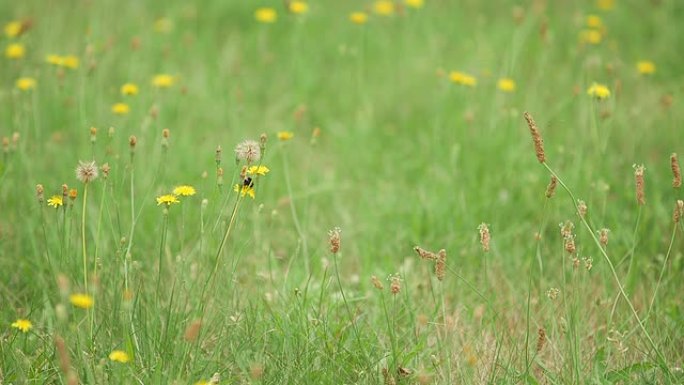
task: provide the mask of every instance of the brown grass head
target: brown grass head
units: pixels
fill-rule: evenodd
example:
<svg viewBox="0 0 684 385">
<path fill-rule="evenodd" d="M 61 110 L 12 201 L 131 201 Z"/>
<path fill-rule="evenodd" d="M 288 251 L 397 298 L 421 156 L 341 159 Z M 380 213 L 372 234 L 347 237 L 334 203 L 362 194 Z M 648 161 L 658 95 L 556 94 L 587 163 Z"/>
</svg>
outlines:
<svg viewBox="0 0 684 385">
<path fill-rule="evenodd" d="M 673 153 L 670 158 L 671 162 L 671 167 L 673 175 L 673 180 L 672 184 L 673 188 L 680 188 L 682 184 L 682 179 L 680 166 L 678 160 L 677 154 Z"/>
<path fill-rule="evenodd" d="M 543 140 L 540 133 L 535 121 L 532 117 L 528 112 L 524 112 L 524 117 L 527 122 L 534 143 L 535 151 L 537 158 L 540 163 L 545 163 L 545 153 L 543 145 Z"/>
<path fill-rule="evenodd" d="M 644 177 L 645 167 L 642 165 L 634 165 L 635 184 L 636 198 L 638 205 L 645 205 L 646 201 L 645 200 L 645 181 Z"/>
<path fill-rule="evenodd" d="M 435 265 L 435 274 L 438 280 L 442 281 L 445 277 L 446 271 L 446 263 L 447 255 L 445 249 L 441 249 L 438 253 L 438 256 L 437 261 Z"/>
<path fill-rule="evenodd" d="M 490 240 L 491 238 L 490 231 L 487 224 L 486 223 L 482 223 L 478 226 L 478 230 L 480 235 L 480 242 L 482 246 L 484 252 L 488 252 L 490 249 Z"/>
<path fill-rule="evenodd" d="M 382 291 L 384 287 L 381 281 L 377 278 L 378 277 L 374 275 L 372 276 L 371 277 L 371 281 L 374 287 L 379 290 Z"/>
<path fill-rule="evenodd" d="M 341 245 L 341 230 L 338 226 L 328 232 L 330 249 L 331 253 L 336 254 L 339 252 Z"/>
<path fill-rule="evenodd" d="M 540 327 L 538 330 L 538 336 L 536 348 L 536 353 L 540 353 L 544 346 L 546 342 L 546 333 L 544 328 Z"/>
<path fill-rule="evenodd" d="M 552 198 L 555 193 L 555 192 L 557 185 L 557 177 L 553 175 L 552 175 L 549 183 L 546 190 L 545 195 L 548 198 Z"/>
<path fill-rule="evenodd" d="M 424 249 L 419 246 L 415 246 L 414 249 L 417 253 L 421 259 L 436 261 L 438 256 L 434 253 Z"/>
</svg>

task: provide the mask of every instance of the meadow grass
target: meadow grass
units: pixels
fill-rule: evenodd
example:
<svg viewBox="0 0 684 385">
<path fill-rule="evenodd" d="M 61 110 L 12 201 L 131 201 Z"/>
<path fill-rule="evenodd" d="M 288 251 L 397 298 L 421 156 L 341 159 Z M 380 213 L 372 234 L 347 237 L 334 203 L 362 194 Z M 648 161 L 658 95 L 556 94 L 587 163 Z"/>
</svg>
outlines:
<svg viewBox="0 0 684 385">
<path fill-rule="evenodd" d="M 414 0 L 390 2 L 170 1 L 160 2 L 70 1 L 0 2 L 1 45 L 0 90 L 0 203 L 0 384 L 215 384 L 219 383 L 348 384 L 542 384 L 683 383 L 682 237 L 684 209 L 675 153 L 683 154 L 681 97 L 684 6 L 680 0 L 547 2 Z"/>
</svg>

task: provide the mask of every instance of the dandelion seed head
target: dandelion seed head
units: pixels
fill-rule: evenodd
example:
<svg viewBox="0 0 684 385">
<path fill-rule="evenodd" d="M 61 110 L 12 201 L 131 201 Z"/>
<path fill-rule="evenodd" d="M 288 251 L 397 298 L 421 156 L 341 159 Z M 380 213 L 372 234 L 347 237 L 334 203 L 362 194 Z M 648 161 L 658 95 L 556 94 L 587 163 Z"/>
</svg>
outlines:
<svg viewBox="0 0 684 385">
<path fill-rule="evenodd" d="M 250 140 L 245 140 L 237 145 L 235 148 L 236 160 L 244 160 L 248 164 L 255 162 L 260 160 L 261 156 L 261 147 L 258 141 Z"/>
<path fill-rule="evenodd" d="M 79 161 L 79 164 L 76 169 L 76 176 L 79 181 L 86 184 L 94 180 L 98 177 L 98 168 L 95 161 L 87 162 Z"/>
</svg>

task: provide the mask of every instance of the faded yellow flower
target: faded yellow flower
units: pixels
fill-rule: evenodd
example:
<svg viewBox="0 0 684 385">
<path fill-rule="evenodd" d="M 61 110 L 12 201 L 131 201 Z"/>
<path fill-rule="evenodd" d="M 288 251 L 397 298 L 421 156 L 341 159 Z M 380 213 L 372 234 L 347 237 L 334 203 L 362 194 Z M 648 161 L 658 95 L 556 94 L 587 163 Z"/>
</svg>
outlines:
<svg viewBox="0 0 684 385">
<path fill-rule="evenodd" d="M 153 86 L 157 87 L 158 88 L 167 88 L 171 87 L 174 83 L 175 82 L 175 78 L 171 75 L 167 74 L 158 74 L 156 75 L 155 75 L 152 81 Z"/>
<path fill-rule="evenodd" d="M 516 84 L 514 80 L 509 78 L 502 78 L 498 81 L 497 85 L 500 90 L 506 92 L 514 92 L 516 89 Z"/>
<path fill-rule="evenodd" d="M 12 43 L 7 46 L 5 52 L 5 56 L 10 59 L 17 60 L 23 58 L 25 55 L 25 48 L 23 44 L 17 43 Z"/>
<path fill-rule="evenodd" d="M 57 208 L 63 205 L 63 200 L 62 196 L 56 195 L 54 195 L 47 200 L 47 205 L 51 207 Z"/>
<path fill-rule="evenodd" d="M 614 8 L 615 4 L 615 0 L 596 0 L 596 6 L 600 9 L 606 11 L 612 10 Z"/>
<path fill-rule="evenodd" d="M 308 4 L 306 2 L 302 1 L 291 1 L 289 5 L 289 11 L 294 14 L 303 14 L 308 12 L 309 8 Z"/>
<path fill-rule="evenodd" d="M 472 87 L 476 86 L 477 82 L 476 78 L 466 73 L 457 71 L 452 71 L 449 75 L 450 80 L 454 83 L 465 86 Z"/>
<path fill-rule="evenodd" d="M 655 73 L 656 69 L 655 63 L 651 61 L 645 60 L 641 60 L 643 61 L 638 61 L 636 65 L 637 67 L 638 72 L 643 75 L 650 75 L 654 73 Z"/>
<path fill-rule="evenodd" d="M 22 31 L 22 22 L 18 21 L 12 21 L 7 23 L 4 27 L 4 31 L 6 36 L 10 38 L 13 38 L 18 36 Z"/>
<path fill-rule="evenodd" d="M 349 16 L 349 20 L 353 23 L 358 25 L 365 24 L 368 20 L 368 16 L 366 13 L 362 12 L 352 12 Z"/>
<path fill-rule="evenodd" d="M 405 4 L 409 7 L 417 9 L 422 8 L 424 5 L 424 0 L 405 0 Z"/>
<path fill-rule="evenodd" d="M 158 197 L 156 199 L 158 206 L 164 204 L 168 207 L 172 204 L 177 204 L 181 202 L 177 199 L 176 195 L 170 194 L 166 194 Z"/>
<path fill-rule="evenodd" d="M 605 99 L 609 97 L 611 93 L 608 87 L 602 84 L 597 83 L 593 83 L 587 90 L 587 94 L 598 99 Z"/>
<path fill-rule="evenodd" d="M 93 307 L 94 303 L 93 297 L 89 295 L 80 293 L 70 295 L 69 299 L 72 305 L 79 308 L 86 309 Z"/>
<path fill-rule="evenodd" d="M 59 55 L 54 54 L 50 54 L 46 56 L 46 62 L 48 62 L 50 64 L 58 66 L 62 66 L 63 64 L 63 58 Z"/>
<path fill-rule="evenodd" d="M 11 327 L 15 328 L 24 333 L 26 333 L 31 329 L 32 329 L 33 325 L 31 321 L 26 319 L 17 319 L 16 321 L 11 324 Z"/>
<path fill-rule="evenodd" d="M 121 350 L 113 350 L 109 355 L 109 359 L 114 362 L 125 363 L 126 363 L 130 361 L 130 359 L 129 355 L 125 352 Z"/>
<path fill-rule="evenodd" d="M 128 95 L 132 96 L 137 95 L 139 91 L 138 86 L 134 83 L 126 83 L 121 86 L 121 90 L 120 90 L 122 95 Z"/>
<path fill-rule="evenodd" d="M 78 68 L 80 64 L 80 59 L 76 56 L 72 55 L 69 55 L 62 57 L 62 63 L 61 65 L 67 68 L 72 69 L 76 69 Z"/>
<path fill-rule="evenodd" d="M 587 29 L 589 30 L 584 30 L 580 32 L 580 40 L 584 43 L 586 43 L 596 45 L 601 43 L 603 36 L 601 32 L 597 30 L 591 29 Z"/>
<path fill-rule="evenodd" d="M 587 27 L 596 29 L 600 29 L 603 27 L 603 23 L 601 17 L 591 14 L 586 16 L 586 23 Z"/>
<path fill-rule="evenodd" d="M 114 114 L 119 115 L 125 115 L 129 113 L 130 112 L 130 108 L 128 104 L 119 102 L 112 105 L 111 110 Z"/>
<path fill-rule="evenodd" d="M 255 197 L 255 191 L 252 185 L 244 185 L 235 184 L 233 189 L 235 192 L 239 192 L 242 197 L 245 197 L 245 195 L 249 195 L 253 200 Z"/>
<path fill-rule="evenodd" d="M 187 185 L 182 185 L 175 187 L 173 190 L 173 194 L 179 196 L 191 196 L 196 194 L 196 191 L 194 187 Z"/>
<path fill-rule="evenodd" d="M 252 166 L 247 169 L 247 174 L 256 175 L 266 175 L 270 170 L 269 168 L 263 165 L 258 165 L 260 166 Z"/>
<path fill-rule="evenodd" d="M 276 22 L 277 18 L 277 14 L 274 8 L 266 7 L 261 7 L 256 10 L 254 14 L 255 19 L 259 22 L 264 23 L 272 23 Z"/>
<path fill-rule="evenodd" d="M 294 137 L 294 133 L 289 131 L 281 131 L 277 133 L 278 140 L 285 141 L 292 139 Z"/>
<path fill-rule="evenodd" d="M 393 1 L 389 0 L 378 0 L 373 4 L 373 9 L 376 14 L 384 16 L 388 16 L 393 14 L 395 10 L 395 6 Z"/>
<path fill-rule="evenodd" d="M 18 79 L 17 79 L 15 83 L 16 86 L 19 90 L 26 91 L 30 90 L 35 89 L 37 83 L 35 79 L 30 77 L 22 77 Z"/>
</svg>

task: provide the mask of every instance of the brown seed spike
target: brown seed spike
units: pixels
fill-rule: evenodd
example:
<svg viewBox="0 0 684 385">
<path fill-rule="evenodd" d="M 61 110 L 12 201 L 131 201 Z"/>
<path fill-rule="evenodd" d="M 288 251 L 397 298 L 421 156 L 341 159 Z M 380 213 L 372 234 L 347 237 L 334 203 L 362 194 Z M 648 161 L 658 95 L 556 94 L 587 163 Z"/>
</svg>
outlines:
<svg viewBox="0 0 684 385">
<path fill-rule="evenodd" d="M 644 175 L 645 167 L 642 165 L 634 165 L 635 173 L 635 180 L 636 198 L 638 205 L 645 205 L 646 201 L 645 200 L 645 184 Z"/>
<path fill-rule="evenodd" d="M 673 175 L 673 180 L 672 184 L 673 188 L 680 188 L 682 184 L 682 179 L 680 166 L 678 160 L 677 154 L 673 153 L 670 158 L 671 160 L 671 167 Z"/>
<path fill-rule="evenodd" d="M 437 261 L 437 257 L 434 253 L 424 249 L 418 246 L 415 246 L 414 249 L 418 254 L 421 259 Z"/>
<path fill-rule="evenodd" d="M 536 352 L 539 353 L 543 348 L 546 342 L 546 333 L 544 328 L 539 328 L 538 331 L 538 338 L 536 348 Z"/>
<path fill-rule="evenodd" d="M 555 192 L 557 185 L 557 177 L 553 175 L 552 174 L 550 182 L 547 187 L 545 195 L 548 198 L 552 198 L 555 193 Z"/>
<path fill-rule="evenodd" d="M 540 133 L 538 128 L 533 118 L 528 112 L 524 112 L 524 117 L 529 127 L 533 140 L 536 154 L 537 158 L 540 163 L 545 163 L 545 152 L 543 146 L 543 140 Z"/>
<path fill-rule="evenodd" d="M 438 253 L 438 257 L 437 261 L 435 265 L 435 274 L 438 280 L 442 282 L 445 277 L 446 271 L 446 263 L 447 255 L 445 250 L 441 249 Z"/>
</svg>

